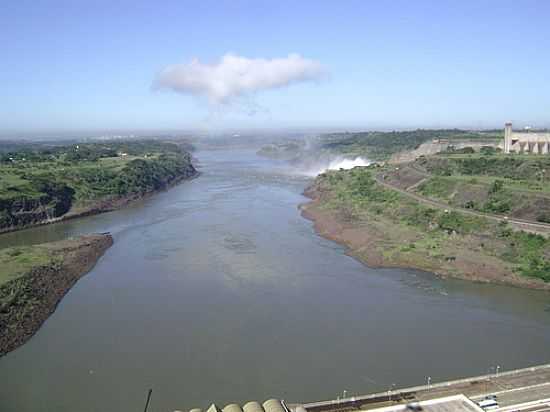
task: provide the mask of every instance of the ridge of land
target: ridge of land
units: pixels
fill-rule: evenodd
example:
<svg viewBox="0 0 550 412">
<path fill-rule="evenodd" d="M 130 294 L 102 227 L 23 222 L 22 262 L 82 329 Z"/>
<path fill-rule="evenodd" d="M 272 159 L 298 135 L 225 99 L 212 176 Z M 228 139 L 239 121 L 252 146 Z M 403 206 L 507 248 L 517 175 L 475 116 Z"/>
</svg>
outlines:
<svg viewBox="0 0 550 412">
<path fill-rule="evenodd" d="M 113 210 L 141 197 L 168 187 L 198 174 L 191 162 L 191 155 L 178 144 L 152 140 L 148 141 L 120 141 L 96 143 L 83 143 L 66 146 L 42 147 L 29 146 L 18 147 L 16 151 L 0 151 L 0 233 Z"/>
<path fill-rule="evenodd" d="M 318 233 L 347 246 L 350 254 L 372 266 L 410 267 L 429 271 L 442 276 L 451 276 L 471 280 L 550 290 L 550 227 L 546 219 L 550 206 L 550 199 L 546 192 L 550 176 L 550 158 L 542 156 L 511 156 L 493 153 L 489 155 L 472 154 L 468 156 L 447 154 L 423 157 L 412 163 L 399 165 L 379 164 L 347 170 L 331 171 L 319 175 L 305 193 L 313 201 L 301 206 L 303 215 L 313 220 Z M 529 194 L 514 189 L 526 184 L 531 188 Z"/>
</svg>

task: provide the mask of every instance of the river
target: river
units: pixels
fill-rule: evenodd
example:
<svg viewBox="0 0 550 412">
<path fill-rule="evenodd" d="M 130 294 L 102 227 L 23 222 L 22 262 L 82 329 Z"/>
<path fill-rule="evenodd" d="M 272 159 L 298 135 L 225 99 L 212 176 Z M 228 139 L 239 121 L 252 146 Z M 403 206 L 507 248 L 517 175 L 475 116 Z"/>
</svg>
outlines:
<svg viewBox="0 0 550 412">
<path fill-rule="evenodd" d="M 164 412 L 207 406 L 213 401 L 223 404 L 276 397 L 292 402 L 334 398 L 346 390 L 349 395 L 425 383 L 427 375 L 434 381 L 486 373 L 499 364 L 502 370 L 550 362 L 550 294 L 542 292 L 440 279 L 426 273 L 410 270 L 368 268 L 347 255 L 342 247 L 315 234 L 311 223 L 300 216 L 298 205 L 307 200 L 301 195 L 310 178 L 291 172 L 282 161 L 262 159 L 247 149 L 197 151 L 201 176 L 118 211 L 0 236 L 0 247 L 59 239 L 82 233 L 112 231 L 115 243 L 94 268 L 74 286 L 40 330 L 26 345 L 0 359 L 0 412 L 52 411 L 71 412 L 142 411 L 148 388 L 154 389 L 149 411 Z"/>
</svg>

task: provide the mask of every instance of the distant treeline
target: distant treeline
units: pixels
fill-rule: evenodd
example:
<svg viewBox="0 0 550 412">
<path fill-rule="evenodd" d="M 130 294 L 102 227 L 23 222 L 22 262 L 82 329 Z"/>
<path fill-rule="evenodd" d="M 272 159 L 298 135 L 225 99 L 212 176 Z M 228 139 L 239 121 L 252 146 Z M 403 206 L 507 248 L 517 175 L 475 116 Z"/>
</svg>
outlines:
<svg viewBox="0 0 550 412">
<path fill-rule="evenodd" d="M 439 129 L 435 130 L 425 129 L 418 129 L 410 131 L 400 131 L 382 132 L 378 131 L 350 133 L 332 133 L 321 136 L 322 148 L 326 150 L 338 152 L 344 154 L 364 155 L 374 159 L 382 160 L 388 158 L 393 154 L 402 151 L 415 149 L 423 143 L 433 140 L 460 140 L 499 139 L 503 136 L 501 131 L 469 131 L 457 129 Z"/>
<path fill-rule="evenodd" d="M 141 140 L 139 141 L 111 141 L 103 143 L 74 143 L 70 144 L 44 143 L 34 143 L 0 142 L 0 163 L 8 163 L 19 160 L 25 160 L 42 162 L 55 160 L 58 161 L 72 161 L 87 160 L 94 161 L 100 158 L 107 157 L 116 157 L 122 154 L 137 156 L 143 155 L 149 152 L 172 152 L 184 149 L 190 151 L 192 150 L 192 146 L 184 141 L 179 144 L 154 140 Z"/>
</svg>

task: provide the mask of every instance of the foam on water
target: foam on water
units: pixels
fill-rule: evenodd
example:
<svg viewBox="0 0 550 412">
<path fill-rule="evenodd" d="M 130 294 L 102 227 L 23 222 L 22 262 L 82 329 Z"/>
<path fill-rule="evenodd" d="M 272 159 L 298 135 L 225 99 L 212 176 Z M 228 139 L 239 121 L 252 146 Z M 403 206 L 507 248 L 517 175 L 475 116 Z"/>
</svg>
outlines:
<svg viewBox="0 0 550 412">
<path fill-rule="evenodd" d="M 329 170 L 338 170 L 343 169 L 347 170 L 355 167 L 362 166 L 367 166 L 371 164 L 371 161 L 367 159 L 362 157 L 350 158 L 339 157 L 326 162 L 314 165 L 304 170 L 304 174 L 311 176 L 316 176 Z"/>
</svg>

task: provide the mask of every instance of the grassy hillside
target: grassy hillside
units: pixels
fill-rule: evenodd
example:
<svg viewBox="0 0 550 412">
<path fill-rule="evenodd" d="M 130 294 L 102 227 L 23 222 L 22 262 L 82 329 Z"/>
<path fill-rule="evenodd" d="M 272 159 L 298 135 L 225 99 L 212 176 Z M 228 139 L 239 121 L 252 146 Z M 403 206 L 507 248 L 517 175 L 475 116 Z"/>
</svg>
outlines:
<svg viewBox="0 0 550 412">
<path fill-rule="evenodd" d="M 429 270 L 460 273 L 472 264 L 478 265 L 474 270 L 483 270 L 486 263 L 492 265 L 493 271 L 509 272 L 550 282 L 550 241 L 542 236 L 513 231 L 505 224 L 489 220 L 485 218 L 431 208 L 395 191 L 381 187 L 374 178 L 375 168 L 356 168 L 352 170 L 332 172 L 320 175 L 316 180 L 315 187 L 325 208 L 336 213 L 341 221 L 350 222 L 352 227 L 364 227 L 367 232 L 378 233 L 379 238 L 374 245 L 384 257 L 384 261 L 391 264 L 408 265 Z"/>
<path fill-rule="evenodd" d="M 26 273 L 33 267 L 52 265 L 56 262 L 57 258 L 48 247 L 40 246 L 26 246 L 20 247 L 0 249 L 0 286 L 5 283 L 18 278 Z"/>
<path fill-rule="evenodd" d="M 144 193 L 160 189 L 176 179 L 192 175 L 195 171 L 191 164 L 190 155 L 175 144 L 152 141 L 135 141 L 85 144 L 79 144 L 42 149 L 32 147 L 0 154 L 0 228 L 22 226 L 61 216 L 76 207 L 82 207 L 98 200 L 115 198 Z"/>
<path fill-rule="evenodd" d="M 459 175 L 472 176 L 477 175 L 498 177 L 518 181 L 524 181 L 534 183 L 538 183 L 540 188 L 545 184 L 550 183 L 550 156 L 493 154 L 489 155 L 477 154 L 458 154 L 456 155 L 449 154 L 422 158 L 418 160 L 419 165 L 423 166 L 427 171 L 436 175 L 443 176 Z"/>
<path fill-rule="evenodd" d="M 424 196 L 444 201 L 453 206 L 467 208 L 489 213 L 505 215 L 518 218 L 550 223 L 550 156 L 526 156 L 497 154 L 489 155 L 470 154 L 472 155 L 455 155 L 433 156 L 419 159 L 411 166 L 429 173 L 430 177 L 422 182 L 416 190 Z"/>
</svg>

